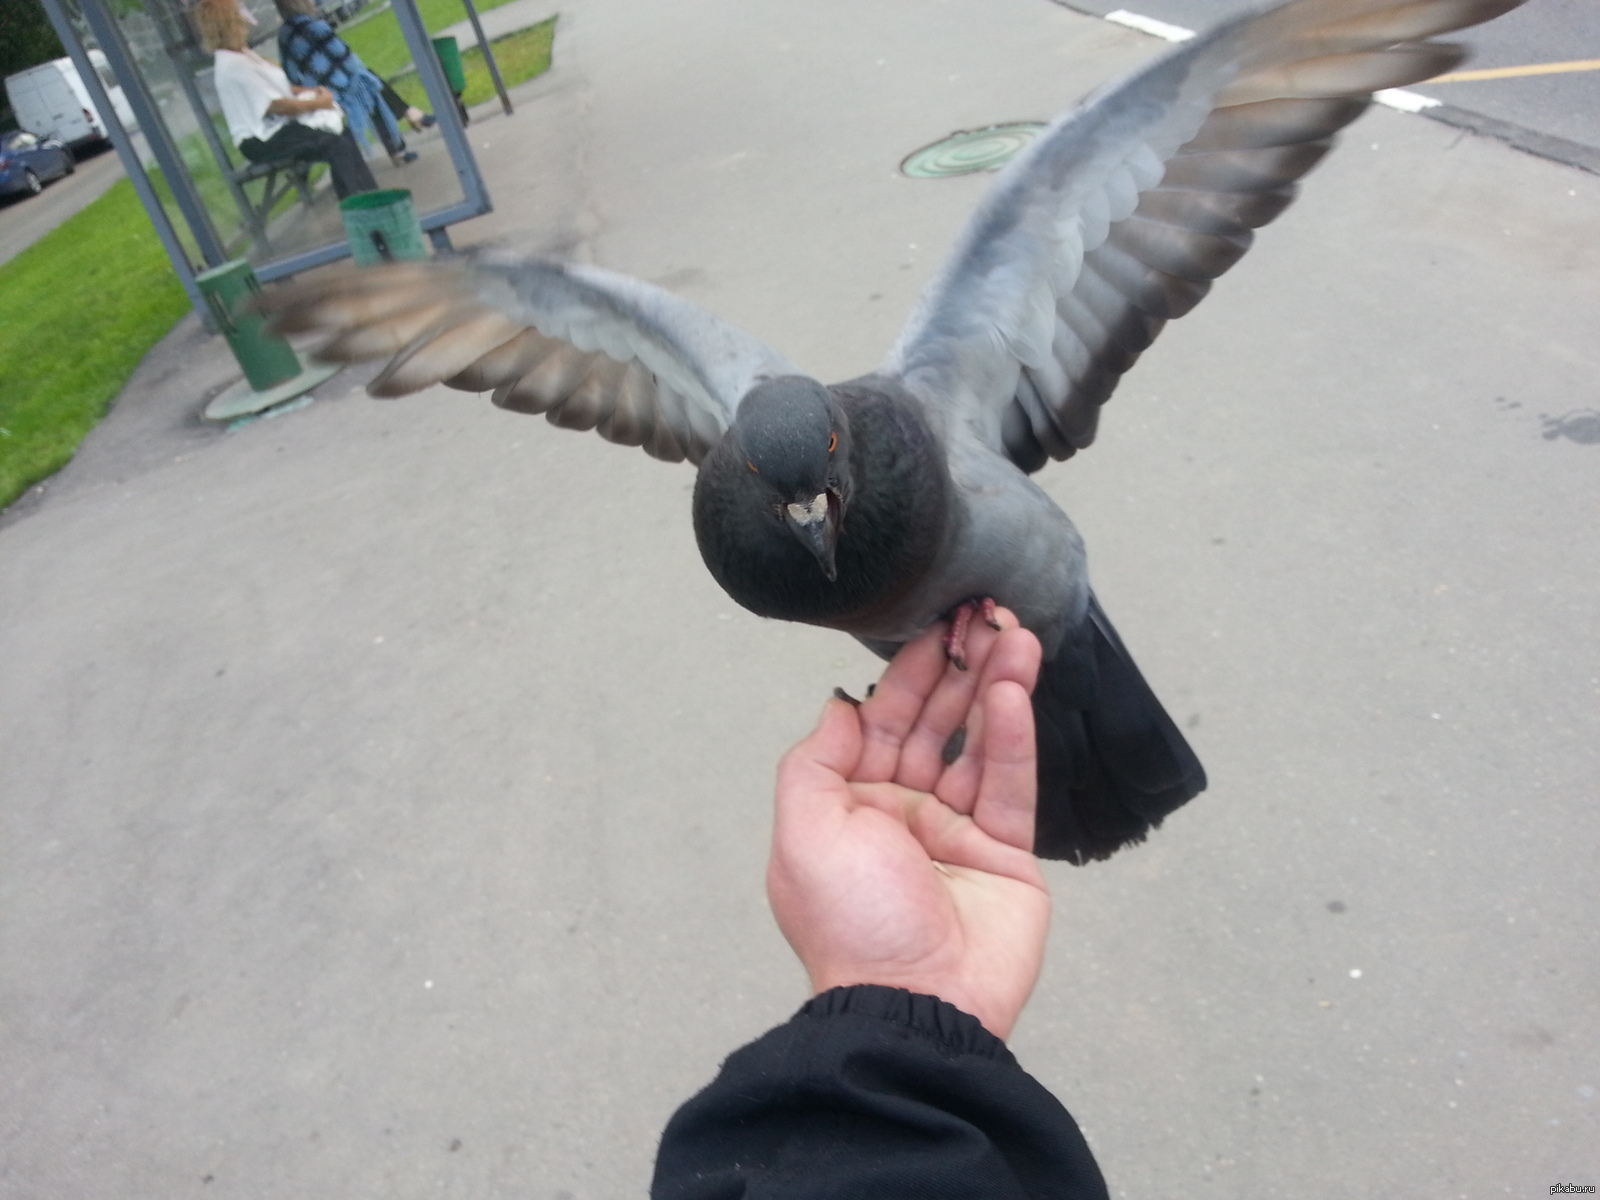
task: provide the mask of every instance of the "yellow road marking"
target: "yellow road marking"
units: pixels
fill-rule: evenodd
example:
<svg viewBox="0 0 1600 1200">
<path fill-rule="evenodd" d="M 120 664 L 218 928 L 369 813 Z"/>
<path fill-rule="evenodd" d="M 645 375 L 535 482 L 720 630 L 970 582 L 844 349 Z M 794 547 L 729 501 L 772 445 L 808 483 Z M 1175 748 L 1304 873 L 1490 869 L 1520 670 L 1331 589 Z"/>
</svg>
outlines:
<svg viewBox="0 0 1600 1200">
<path fill-rule="evenodd" d="M 1466 82 L 1593 70 L 1600 70 L 1600 59 L 1595 59 L 1490 69 L 1464 71 L 1439 76 L 1425 82 L 1432 83 Z"/>
</svg>

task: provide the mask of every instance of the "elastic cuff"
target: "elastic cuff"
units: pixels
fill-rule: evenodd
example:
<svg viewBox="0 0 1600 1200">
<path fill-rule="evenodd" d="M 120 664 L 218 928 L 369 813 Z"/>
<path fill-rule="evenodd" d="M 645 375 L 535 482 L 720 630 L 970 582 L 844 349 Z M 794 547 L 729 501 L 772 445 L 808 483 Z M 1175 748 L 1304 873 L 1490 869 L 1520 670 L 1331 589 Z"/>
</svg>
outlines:
<svg viewBox="0 0 1600 1200">
<path fill-rule="evenodd" d="M 833 988 L 814 997 L 801 1007 L 795 1018 L 819 1019 L 849 1015 L 878 1019 L 900 1026 L 933 1041 L 948 1055 L 974 1055 L 1014 1065 L 1015 1059 L 1002 1040 L 987 1030 L 977 1018 L 936 997 L 878 985 L 854 985 Z"/>
</svg>

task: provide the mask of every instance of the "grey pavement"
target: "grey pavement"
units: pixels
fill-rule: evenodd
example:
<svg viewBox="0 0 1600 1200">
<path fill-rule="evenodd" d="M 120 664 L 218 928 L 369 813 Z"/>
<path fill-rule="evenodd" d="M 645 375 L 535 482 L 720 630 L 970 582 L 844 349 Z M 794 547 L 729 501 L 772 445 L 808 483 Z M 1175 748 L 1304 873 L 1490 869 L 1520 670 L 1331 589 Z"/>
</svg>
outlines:
<svg viewBox="0 0 1600 1200">
<path fill-rule="evenodd" d="M 692 472 L 441 389 L 395 403 L 366 400 L 347 371 L 305 409 L 224 434 L 195 415 L 232 374 L 225 352 L 187 321 L 156 351 L 72 466 L 0 522 L 0 1195 L 23 1197 L 615 1197 L 643 1193 L 661 1124 L 728 1052 L 799 1005 L 804 980 L 768 916 L 762 889 L 772 766 L 836 684 L 860 689 L 876 663 L 840 635 L 751 618 L 726 601 L 697 560 L 688 518 Z M 1386 109 L 1365 117 L 1243 263 L 1147 354 L 1107 409 L 1097 447 L 1040 477 L 1080 523 L 1106 608 L 1209 767 L 1212 787 L 1140 848 L 1088 869 L 1049 868 L 1057 912 L 1048 967 L 1012 1048 L 1082 1121 L 1116 1196 L 1534 1197 L 1560 1182 L 1600 1183 L 1600 965 L 1592 926 L 1597 878 L 1599 413 L 1600 179 Z M 1049 114 L 1158 44 L 1041 0 L 927 0 L 914 6 L 576 0 L 562 9 L 554 71 L 471 127 L 498 210 L 455 234 L 554 249 L 664 283 L 753 330 L 826 379 L 876 363 L 986 180 L 908 181 L 894 170 L 905 153 L 954 129 Z"/>
</svg>

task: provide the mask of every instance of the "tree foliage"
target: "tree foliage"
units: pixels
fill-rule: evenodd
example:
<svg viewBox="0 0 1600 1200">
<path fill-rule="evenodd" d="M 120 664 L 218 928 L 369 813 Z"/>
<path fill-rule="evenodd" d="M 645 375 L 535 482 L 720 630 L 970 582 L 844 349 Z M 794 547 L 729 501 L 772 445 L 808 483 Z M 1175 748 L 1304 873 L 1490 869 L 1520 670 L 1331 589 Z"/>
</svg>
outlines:
<svg viewBox="0 0 1600 1200">
<path fill-rule="evenodd" d="M 36 64 L 64 56 L 66 52 L 49 21 L 40 0 L 0 0 L 0 75 L 11 75 Z"/>
</svg>

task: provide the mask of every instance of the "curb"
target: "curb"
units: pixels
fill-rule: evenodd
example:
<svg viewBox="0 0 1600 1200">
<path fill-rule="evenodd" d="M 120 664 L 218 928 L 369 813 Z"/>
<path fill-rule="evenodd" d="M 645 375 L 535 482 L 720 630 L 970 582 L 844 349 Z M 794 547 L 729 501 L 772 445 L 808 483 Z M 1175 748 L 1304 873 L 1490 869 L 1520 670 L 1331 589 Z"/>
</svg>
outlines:
<svg viewBox="0 0 1600 1200">
<path fill-rule="evenodd" d="M 1521 151 L 1600 175 L 1600 149 L 1553 135 L 1544 134 L 1523 126 L 1440 102 L 1423 110 L 1423 115 L 1445 124 L 1499 140 Z"/>
</svg>

